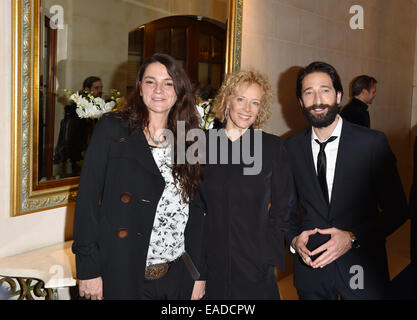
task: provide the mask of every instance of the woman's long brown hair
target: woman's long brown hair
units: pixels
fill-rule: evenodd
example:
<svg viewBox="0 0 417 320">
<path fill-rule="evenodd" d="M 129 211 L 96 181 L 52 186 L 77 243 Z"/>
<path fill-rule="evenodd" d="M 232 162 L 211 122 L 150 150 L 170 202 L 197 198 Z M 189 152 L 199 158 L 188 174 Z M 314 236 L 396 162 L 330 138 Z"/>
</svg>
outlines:
<svg viewBox="0 0 417 320">
<path fill-rule="evenodd" d="M 131 132 L 138 130 L 144 130 L 149 124 L 149 112 L 140 94 L 140 87 L 142 79 L 147 67 L 153 63 L 160 63 L 164 65 L 173 81 L 177 98 L 176 102 L 169 112 L 167 127 L 174 135 L 174 162 L 172 170 L 173 177 L 176 184 L 179 182 L 182 192 L 182 197 L 185 202 L 190 202 L 195 194 L 202 177 L 202 169 L 200 164 L 189 164 L 186 158 L 184 164 L 180 164 L 176 163 L 177 155 L 177 121 L 183 121 L 185 124 L 185 137 L 189 130 L 199 128 L 199 121 L 195 105 L 195 98 L 192 92 L 191 84 L 189 79 L 183 68 L 169 55 L 157 53 L 146 60 L 141 66 L 137 75 L 135 88 L 128 100 L 127 106 L 121 111 L 115 112 L 115 116 L 125 120 L 129 125 Z M 184 141 L 186 148 L 191 145 L 194 141 Z"/>
</svg>

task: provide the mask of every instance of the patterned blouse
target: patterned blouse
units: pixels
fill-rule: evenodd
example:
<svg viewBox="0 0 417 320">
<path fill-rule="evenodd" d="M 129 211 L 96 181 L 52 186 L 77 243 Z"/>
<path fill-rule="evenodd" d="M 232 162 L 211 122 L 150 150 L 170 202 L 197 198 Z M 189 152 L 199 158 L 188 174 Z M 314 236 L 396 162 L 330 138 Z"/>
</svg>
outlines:
<svg viewBox="0 0 417 320">
<path fill-rule="evenodd" d="M 188 219 L 189 209 L 188 204 L 184 202 L 181 196 L 181 190 L 176 187 L 172 174 L 171 159 L 171 145 L 164 147 L 156 147 L 150 146 L 154 159 L 165 181 L 165 188 L 157 206 L 155 217 L 148 250 L 146 266 L 172 261 L 182 255 L 185 249 L 184 240 L 184 233 L 186 224 Z"/>
</svg>

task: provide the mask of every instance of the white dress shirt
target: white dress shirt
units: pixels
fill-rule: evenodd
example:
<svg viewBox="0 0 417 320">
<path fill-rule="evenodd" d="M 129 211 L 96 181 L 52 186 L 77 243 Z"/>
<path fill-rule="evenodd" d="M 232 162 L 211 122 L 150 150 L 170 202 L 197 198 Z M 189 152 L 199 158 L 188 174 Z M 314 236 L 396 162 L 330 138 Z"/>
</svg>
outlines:
<svg viewBox="0 0 417 320">
<path fill-rule="evenodd" d="M 329 202 L 330 204 L 335 171 L 336 163 L 339 144 L 342 127 L 343 121 L 341 117 L 337 115 L 338 119 L 338 123 L 330 136 L 335 136 L 338 138 L 333 141 L 328 143 L 324 149 L 326 156 L 326 160 L 327 164 L 326 169 L 326 179 L 328 188 L 329 196 Z M 317 159 L 320 148 L 319 144 L 314 140 L 316 139 L 323 143 L 328 140 L 321 141 L 317 136 L 313 128 L 312 129 L 311 141 L 314 164 L 317 175 Z"/>
</svg>

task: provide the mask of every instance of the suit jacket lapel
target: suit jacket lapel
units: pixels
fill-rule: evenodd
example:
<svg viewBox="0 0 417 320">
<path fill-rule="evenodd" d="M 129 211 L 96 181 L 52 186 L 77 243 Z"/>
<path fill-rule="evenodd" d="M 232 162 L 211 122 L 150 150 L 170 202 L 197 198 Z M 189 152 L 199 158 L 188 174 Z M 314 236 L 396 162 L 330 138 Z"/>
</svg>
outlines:
<svg viewBox="0 0 417 320">
<path fill-rule="evenodd" d="M 127 142 L 132 144 L 133 149 L 134 147 L 133 154 L 135 159 L 145 168 L 150 172 L 159 177 L 163 180 L 163 178 L 155 161 L 145 136 L 142 130 L 137 130 L 133 133 L 127 138 Z"/>
<path fill-rule="evenodd" d="M 346 167 L 348 161 L 349 149 L 352 142 L 350 138 L 350 128 L 348 123 L 344 120 L 342 127 L 338 149 L 336 161 L 335 171 L 332 190 L 330 206 L 329 207 L 329 215 L 331 215 L 332 210 L 337 202 L 339 197 L 340 197 L 343 190 L 344 170 Z"/>
<path fill-rule="evenodd" d="M 306 129 L 305 135 L 303 143 L 303 148 L 304 156 L 306 164 L 307 173 L 309 176 L 308 180 L 312 182 L 312 189 L 313 195 L 317 200 L 317 204 L 321 207 L 319 211 L 323 214 L 324 217 L 327 217 L 328 213 L 328 206 L 321 189 L 315 167 L 314 166 L 314 162 L 311 143 L 311 127 L 308 129 Z"/>
</svg>

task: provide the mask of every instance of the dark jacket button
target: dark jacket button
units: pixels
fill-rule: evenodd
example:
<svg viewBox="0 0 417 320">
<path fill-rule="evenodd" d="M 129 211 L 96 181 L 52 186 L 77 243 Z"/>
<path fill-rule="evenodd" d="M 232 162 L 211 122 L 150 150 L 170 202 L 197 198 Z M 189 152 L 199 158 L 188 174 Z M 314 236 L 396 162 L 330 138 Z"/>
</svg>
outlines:
<svg viewBox="0 0 417 320">
<path fill-rule="evenodd" d="M 132 196 L 128 193 L 123 193 L 121 196 L 121 201 L 124 203 L 129 203 L 131 200 Z"/>
<path fill-rule="evenodd" d="M 126 229 L 119 229 L 118 233 L 117 231 L 117 236 L 122 239 L 127 237 L 128 235 L 128 230 Z"/>
</svg>

